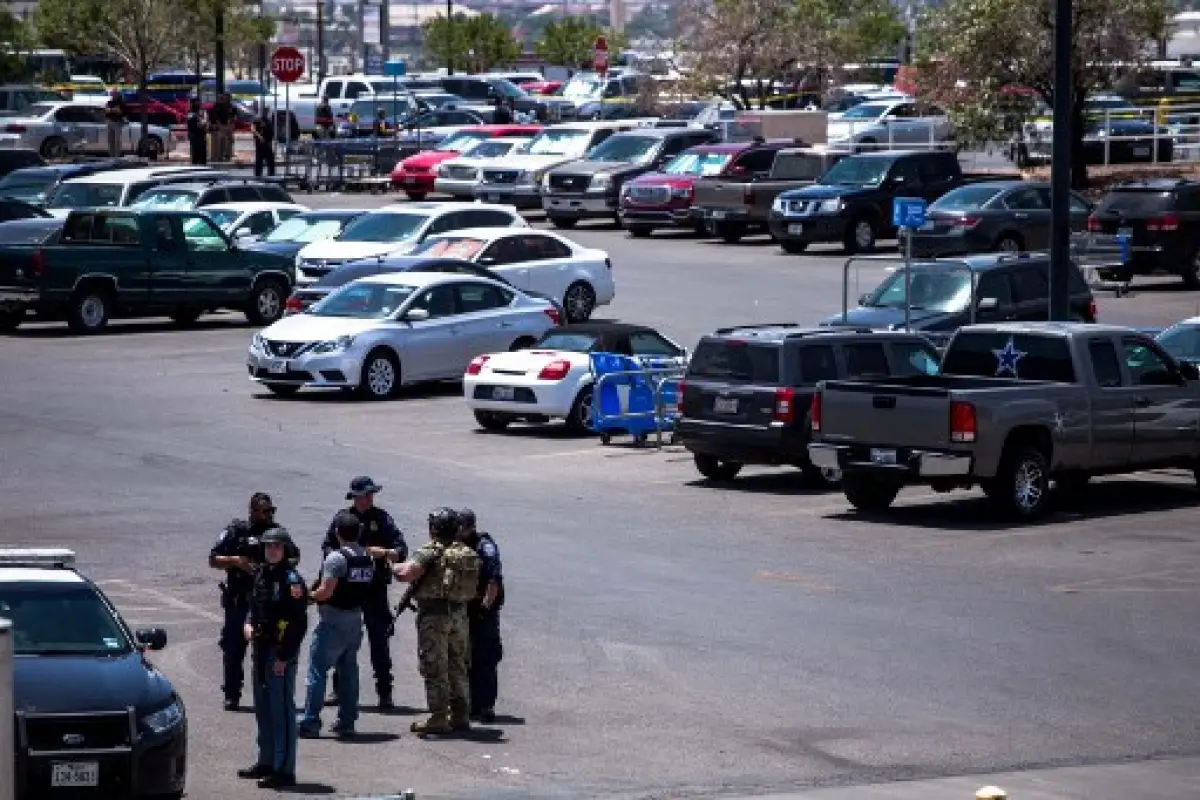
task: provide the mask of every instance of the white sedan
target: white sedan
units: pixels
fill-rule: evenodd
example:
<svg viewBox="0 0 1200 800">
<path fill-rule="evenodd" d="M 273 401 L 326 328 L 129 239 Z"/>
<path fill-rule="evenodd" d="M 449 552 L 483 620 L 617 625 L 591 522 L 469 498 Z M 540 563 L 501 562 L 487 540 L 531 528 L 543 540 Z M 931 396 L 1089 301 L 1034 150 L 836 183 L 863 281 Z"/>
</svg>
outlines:
<svg viewBox="0 0 1200 800">
<path fill-rule="evenodd" d="M 561 327 L 548 331 L 538 343 L 527 349 L 480 355 L 470 362 L 463 380 L 464 397 L 480 426 L 486 430 L 502 430 L 515 421 L 543 422 L 552 419 L 564 419 L 569 429 L 581 433 L 589 430 L 592 416 L 594 377 L 591 367 L 591 353 L 605 352 L 631 356 L 652 367 L 684 367 L 687 357 L 686 350 L 649 327 L 615 323 L 588 323 Z"/>
<path fill-rule="evenodd" d="M 461 155 L 443 162 L 438 166 L 434 185 L 435 191 L 464 199 L 473 198 L 475 188 L 479 181 L 479 169 L 486 164 L 508 156 L 522 153 L 533 137 L 499 137 L 479 142 Z"/>
<path fill-rule="evenodd" d="M 531 345 L 560 321 L 558 313 L 546 300 L 534 298 L 496 280 L 461 274 L 405 272 L 374 276 L 346 284 L 303 313 L 286 317 L 253 336 L 247 362 L 251 380 L 263 384 L 276 395 L 292 395 L 303 387 L 332 387 L 356 391 L 371 400 L 391 397 L 400 386 L 425 381 L 458 380 L 477 353 Z"/>
<path fill-rule="evenodd" d="M 304 206 L 292 203 L 272 202 L 233 202 L 203 206 L 198 209 L 207 215 L 232 239 L 264 236 L 285 220 L 311 210 Z"/>
<path fill-rule="evenodd" d="M 562 305 L 569 324 L 587 321 L 598 306 L 610 304 L 616 295 L 611 260 L 605 251 L 584 247 L 553 232 L 531 229 L 501 228 L 470 228 L 428 237 L 411 255 L 461 259 L 486 267 L 517 287 L 551 297 Z"/>
</svg>

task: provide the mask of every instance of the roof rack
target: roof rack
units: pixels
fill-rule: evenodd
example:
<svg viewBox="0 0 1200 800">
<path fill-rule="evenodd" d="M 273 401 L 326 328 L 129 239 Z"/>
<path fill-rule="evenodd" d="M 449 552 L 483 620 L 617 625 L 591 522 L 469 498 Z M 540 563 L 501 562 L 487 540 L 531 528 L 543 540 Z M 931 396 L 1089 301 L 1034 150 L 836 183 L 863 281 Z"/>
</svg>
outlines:
<svg viewBox="0 0 1200 800">
<path fill-rule="evenodd" d="M 75 564 L 75 551 L 63 548 L 12 548 L 10 549 L 0 549 L 0 568 L 7 567 L 73 569 Z"/>
</svg>

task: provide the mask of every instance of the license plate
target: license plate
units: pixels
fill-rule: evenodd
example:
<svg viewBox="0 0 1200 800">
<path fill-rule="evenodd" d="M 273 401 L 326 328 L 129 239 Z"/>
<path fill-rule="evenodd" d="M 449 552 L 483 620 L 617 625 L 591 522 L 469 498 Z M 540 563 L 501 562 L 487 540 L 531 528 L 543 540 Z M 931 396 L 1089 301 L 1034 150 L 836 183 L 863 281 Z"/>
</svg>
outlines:
<svg viewBox="0 0 1200 800">
<path fill-rule="evenodd" d="M 710 216 L 714 219 L 724 219 L 726 216 L 726 211 L 722 210 L 714 210 L 710 212 Z"/>
<path fill-rule="evenodd" d="M 491 203 L 495 203 L 499 202 L 500 198 L 500 194 L 486 194 L 485 197 L 485 201 Z"/>
<path fill-rule="evenodd" d="M 804 224 L 789 224 L 787 228 L 787 232 L 792 235 L 802 235 L 804 231 Z"/>
<path fill-rule="evenodd" d="M 405 176 L 403 180 L 405 184 L 416 184 L 416 176 Z"/>
<path fill-rule="evenodd" d="M 1125 237 L 1131 239 L 1133 236 L 1133 229 L 1130 227 L 1123 227 L 1118 229 L 1118 236 Z"/>
<path fill-rule="evenodd" d="M 895 465 L 897 462 L 897 454 L 895 450 L 889 449 L 884 449 L 872 448 L 870 454 L 872 463 L 882 465 Z"/>
<path fill-rule="evenodd" d="M 1135 146 L 1132 151 L 1135 157 L 1144 157 L 1150 155 L 1150 150 L 1149 146 Z"/>
<path fill-rule="evenodd" d="M 738 410 L 738 405 L 739 401 L 735 398 L 715 398 L 713 407 L 714 413 L 735 414 Z"/>
<path fill-rule="evenodd" d="M 285 360 L 279 359 L 268 362 L 267 371 L 273 374 L 280 374 L 288 372 L 288 362 Z"/>
<path fill-rule="evenodd" d="M 99 781 L 99 762 L 68 762 L 68 763 L 53 763 L 51 786 L 58 788 L 98 787 Z"/>
<path fill-rule="evenodd" d="M 510 401 L 514 399 L 515 393 L 513 387 L 504 387 L 498 386 L 493 388 L 492 393 L 492 399 L 499 401 Z"/>
</svg>

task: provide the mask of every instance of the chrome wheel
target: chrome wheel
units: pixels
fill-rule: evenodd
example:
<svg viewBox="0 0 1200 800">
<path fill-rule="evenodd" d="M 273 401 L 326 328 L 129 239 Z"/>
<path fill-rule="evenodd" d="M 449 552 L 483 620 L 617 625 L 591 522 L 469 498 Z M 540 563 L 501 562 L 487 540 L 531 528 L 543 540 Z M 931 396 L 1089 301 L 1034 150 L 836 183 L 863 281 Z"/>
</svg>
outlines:
<svg viewBox="0 0 1200 800">
<path fill-rule="evenodd" d="M 1018 466 L 1013 482 L 1014 502 L 1020 511 L 1028 513 L 1038 508 L 1041 503 L 1045 490 L 1045 475 L 1040 465 L 1033 461 L 1024 461 Z"/>
<path fill-rule="evenodd" d="M 87 329 L 94 329 L 100 327 L 106 318 L 106 307 L 103 299 L 93 294 L 84 298 L 79 305 L 79 318 Z"/>
<path fill-rule="evenodd" d="M 869 220 L 860 220 L 855 224 L 854 233 L 854 241 L 859 251 L 864 251 L 868 250 L 873 246 L 874 240 L 874 233 L 873 228 Z"/>
<path fill-rule="evenodd" d="M 578 282 L 570 286 L 564 296 L 563 304 L 569 322 L 573 323 L 586 321 L 590 317 L 595 305 L 595 293 L 586 283 Z"/>
<path fill-rule="evenodd" d="M 394 391 L 396 380 L 396 370 L 391 360 L 384 356 L 379 356 L 372 359 L 368 364 L 365 371 L 365 382 L 371 395 L 377 397 L 387 397 Z"/>
<path fill-rule="evenodd" d="M 273 284 L 259 293 L 256 304 L 259 315 L 265 319 L 274 319 L 279 315 L 281 307 L 281 298 Z"/>
</svg>

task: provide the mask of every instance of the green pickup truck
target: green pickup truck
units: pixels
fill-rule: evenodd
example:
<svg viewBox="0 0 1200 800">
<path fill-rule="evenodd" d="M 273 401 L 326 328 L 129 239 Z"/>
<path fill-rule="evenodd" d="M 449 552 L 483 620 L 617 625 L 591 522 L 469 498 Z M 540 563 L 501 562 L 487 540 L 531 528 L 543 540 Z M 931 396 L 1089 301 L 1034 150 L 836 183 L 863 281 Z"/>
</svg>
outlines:
<svg viewBox="0 0 1200 800">
<path fill-rule="evenodd" d="M 149 208 L 74 209 L 67 218 L 59 238 L 35 248 L 5 248 L 0 251 L 0 330 L 13 331 L 31 312 L 40 319 L 65 320 L 73 332 L 91 334 L 102 332 L 112 317 L 168 316 L 180 324 L 192 324 L 203 312 L 226 308 L 243 311 L 252 325 L 265 326 L 280 318 L 294 282 L 294 264 L 289 258 L 260 251 L 241 249 L 205 216 L 197 212 Z"/>
</svg>

